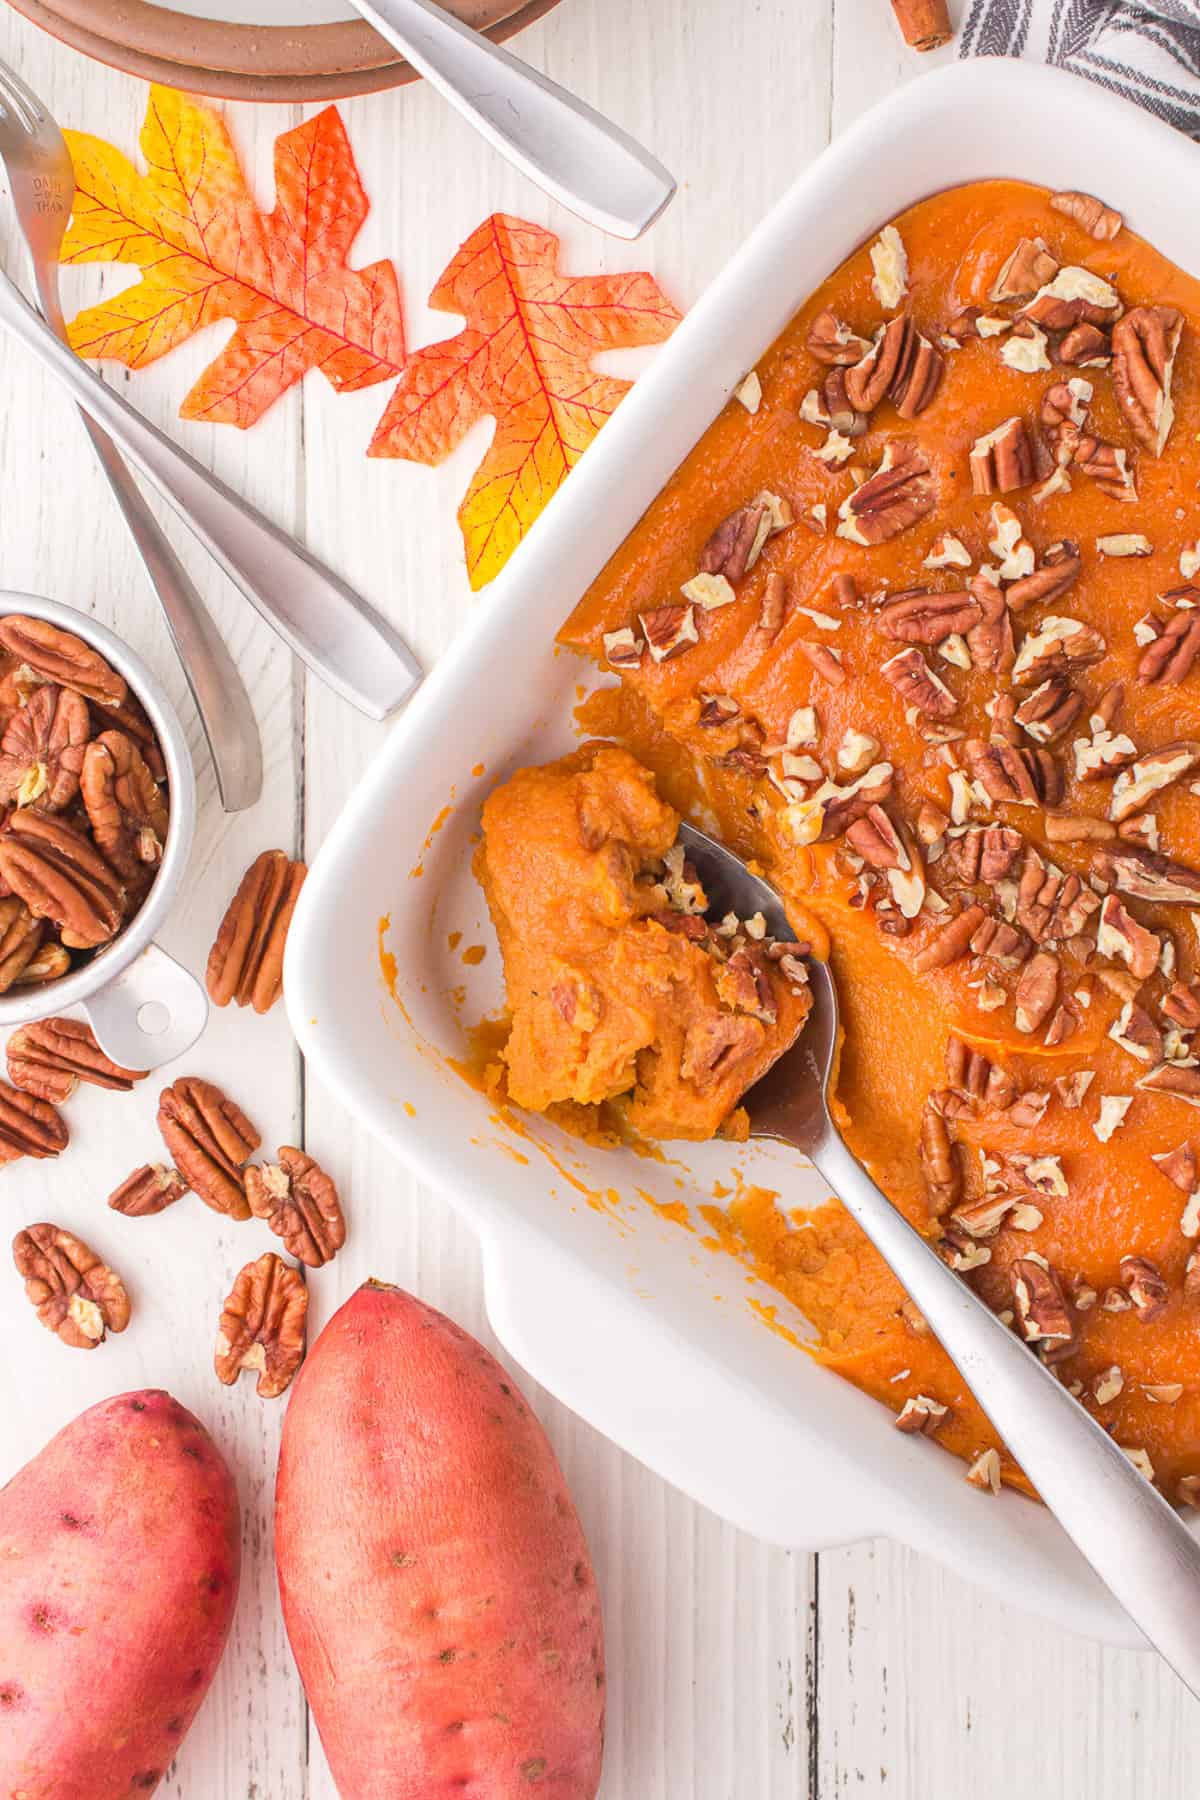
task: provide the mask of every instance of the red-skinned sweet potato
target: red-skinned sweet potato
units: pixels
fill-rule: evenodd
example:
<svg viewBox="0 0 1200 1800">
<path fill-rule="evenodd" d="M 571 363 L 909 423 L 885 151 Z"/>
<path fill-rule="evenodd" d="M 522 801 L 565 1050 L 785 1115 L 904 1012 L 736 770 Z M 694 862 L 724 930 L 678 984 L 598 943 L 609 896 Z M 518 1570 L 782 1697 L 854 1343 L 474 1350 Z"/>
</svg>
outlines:
<svg viewBox="0 0 1200 1800">
<path fill-rule="evenodd" d="M 297 1379 L 285 1422 L 277 1483 L 276 1550 L 284 1614 L 291 1645 L 342 1800 L 590 1800 L 599 1782 L 605 1703 L 600 1603 L 586 1543 L 562 1474 L 541 1426 L 507 1373 L 483 1347 L 444 1316 L 397 1288 L 369 1282 L 325 1326 Z"/>
<path fill-rule="evenodd" d="M 204 1427 L 164 1391 L 122 1394 L 90 1408 L 59 1432 L 0 1492 L 0 1796 L 5 1800 L 142 1800 L 156 1789 L 201 1704 L 225 1644 L 237 1594 L 240 1538 L 237 1495 L 227 1467 Z"/>
</svg>

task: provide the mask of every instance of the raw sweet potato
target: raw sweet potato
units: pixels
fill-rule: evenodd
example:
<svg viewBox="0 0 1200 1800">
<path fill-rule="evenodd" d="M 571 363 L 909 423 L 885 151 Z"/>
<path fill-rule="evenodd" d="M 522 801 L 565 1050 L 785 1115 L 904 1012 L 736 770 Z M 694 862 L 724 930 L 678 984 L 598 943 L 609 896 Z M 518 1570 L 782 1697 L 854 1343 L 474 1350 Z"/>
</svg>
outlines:
<svg viewBox="0 0 1200 1800">
<path fill-rule="evenodd" d="M 285 1421 L 277 1485 L 276 1549 L 285 1623 L 341 1800 L 592 1800 L 598 1786 L 603 1740 L 604 1676 L 600 1602 L 584 1536 L 559 1466 L 538 1421 L 506 1372 L 483 1347 L 448 1319 L 398 1288 L 368 1282 L 329 1321 L 299 1374 Z"/>
<path fill-rule="evenodd" d="M 234 1484 L 221 1455 L 200 1423 L 164 1391 L 148 1390 L 120 1395 L 90 1408 L 59 1432 L 0 1492 L 0 1798 L 8 1800 L 141 1800 L 156 1789 L 198 1709 L 222 1654 L 234 1608 L 239 1574 L 239 1511 Z"/>
</svg>

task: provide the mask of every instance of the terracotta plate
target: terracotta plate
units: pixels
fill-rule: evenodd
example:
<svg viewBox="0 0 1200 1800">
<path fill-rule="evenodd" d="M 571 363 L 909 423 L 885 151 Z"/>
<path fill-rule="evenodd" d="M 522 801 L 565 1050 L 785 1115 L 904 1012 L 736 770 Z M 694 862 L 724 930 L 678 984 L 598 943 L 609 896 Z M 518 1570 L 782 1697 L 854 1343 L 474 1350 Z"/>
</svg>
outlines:
<svg viewBox="0 0 1200 1800">
<path fill-rule="evenodd" d="M 415 79 L 415 72 L 342 0 L 177 0 L 173 9 L 150 0 L 9 0 L 26 17 L 86 55 L 139 76 L 206 96 L 253 100 L 326 100 L 387 89 Z M 448 10 L 499 42 L 548 12 L 559 0 L 441 0 Z"/>
</svg>

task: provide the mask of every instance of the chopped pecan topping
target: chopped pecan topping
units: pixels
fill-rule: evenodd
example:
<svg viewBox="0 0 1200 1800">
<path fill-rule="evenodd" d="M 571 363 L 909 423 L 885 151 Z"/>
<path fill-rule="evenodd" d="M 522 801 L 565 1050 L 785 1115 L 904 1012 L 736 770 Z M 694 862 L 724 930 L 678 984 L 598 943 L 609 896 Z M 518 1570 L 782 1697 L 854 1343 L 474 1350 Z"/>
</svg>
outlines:
<svg viewBox="0 0 1200 1800">
<path fill-rule="evenodd" d="M 1054 674 L 1065 674 L 1100 660 L 1106 652 L 1106 642 L 1096 630 L 1074 618 L 1049 615 L 1042 620 L 1035 630 L 1028 633 L 1022 642 L 1012 670 L 1013 683 L 1020 688 L 1037 686 Z"/>
<path fill-rule="evenodd" d="M 875 803 L 846 831 L 846 840 L 871 868 L 880 871 L 892 869 L 905 871 L 910 865 L 908 853 L 893 823 L 883 808 Z"/>
<path fill-rule="evenodd" d="M 926 800 L 921 803 L 916 822 L 916 830 L 918 841 L 927 847 L 933 844 L 942 837 L 950 821 L 946 813 L 931 801 Z"/>
<path fill-rule="evenodd" d="M 979 610 L 980 618 L 966 631 L 966 641 L 972 664 L 977 668 L 999 674 L 1007 674 L 1016 658 L 1011 616 L 1002 589 L 988 576 L 980 574 L 971 581 L 971 593 Z"/>
<path fill-rule="evenodd" d="M 1024 420 L 1015 415 L 989 433 L 977 438 L 972 447 L 969 460 L 973 491 L 978 496 L 1009 492 L 1031 483 L 1038 477 L 1038 469 L 1034 446 Z"/>
<path fill-rule="evenodd" d="M 989 299 L 997 304 L 1028 299 L 1053 280 L 1060 266 L 1041 238 L 1022 237 L 1002 267 L 990 291 Z"/>
<path fill-rule="evenodd" d="M 950 1085 L 988 1106 L 1003 1110 L 1010 1106 L 1017 1096 L 1017 1084 L 1012 1075 L 974 1049 L 955 1033 L 950 1033 L 946 1049 L 946 1075 Z"/>
<path fill-rule="evenodd" d="M 36 918 L 48 918 L 58 927 L 63 943 L 70 948 L 92 948 L 108 941 L 120 927 L 126 899 L 121 881 L 85 835 L 60 818 L 25 808 L 11 815 L 0 838 L 0 876 Z"/>
<path fill-rule="evenodd" d="M 950 1408 L 928 1396 L 920 1394 L 907 1399 L 894 1420 L 894 1428 L 908 1435 L 932 1435 L 946 1419 Z"/>
<path fill-rule="evenodd" d="M 762 598 L 758 623 L 759 629 L 774 637 L 782 628 L 786 615 L 788 599 L 788 584 L 786 576 L 781 571 L 770 571 L 767 576 Z"/>
<path fill-rule="evenodd" d="M 219 1324 L 213 1361 L 217 1376 L 226 1386 L 235 1383 L 243 1370 L 258 1373 L 257 1392 L 263 1398 L 276 1398 L 286 1390 L 304 1357 L 308 1295 L 301 1276 L 271 1251 L 242 1268 L 226 1301 Z"/>
<path fill-rule="evenodd" d="M 1130 998 L 1125 1003 L 1119 1016 L 1110 1029 L 1109 1036 L 1122 1048 L 1142 1063 L 1155 1063 L 1161 1058 L 1163 1051 L 1163 1036 L 1148 1013 Z"/>
<path fill-rule="evenodd" d="M 809 640 L 802 640 L 797 643 L 796 647 L 811 665 L 815 672 L 836 688 L 845 682 L 846 674 L 839 655 L 834 649 L 821 643 Z"/>
<path fill-rule="evenodd" d="M 810 328 L 807 341 L 808 352 L 818 361 L 829 366 L 848 366 L 859 362 L 869 349 L 867 342 L 852 332 L 849 326 L 837 318 L 831 309 L 826 308 L 815 317 Z"/>
<path fill-rule="evenodd" d="M 1036 942 L 1068 939 L 1079 935 L 1100 905 L 1098 896 L 1073 873 L 1066 874 L 1048 867 L 1035 849 L 1028 845 L 1019 879 L 1015 915 L 1018 921 Z"/>
<path fill-rule="evenodd" d="M 1056 813 L 1047 816 L 1044 822 L 1045 835 L 1050 843 L 1108 842 L 1117 836 L 1116 827 L 1106 820 L 1086 815 L 1070 815 Z"/>
<path fill-rule="evenodd" d="M 101 656 L 80 638 L 45 621 L 19 614 L 11 614 L 0 619 L 0 645 L 44 680 L 68 688 L 103 707 L 121 706 L 126 700 L 128 691 L 126 682 Z"/>
<path fill-rule="evenodd" d="M 19 1232 L 13 1242 L 13 1261 L 25 1284 L 25 1292 L 43 1325 L 70 1347 L 90 1349 L 102 1342 L 107 1332 L 121 1333 L 130 1321 L 130 1301 L 120 1278 L 84 1242 L 67 1231 L 50 1223 L 39 1223 Z"/>
<path fill-rule="evenodd" d="M 1093 367 L 1106 365 L 1110 357 L 1110 345 L 1108 337 L 1100 327 L 1089 323 L 1082 323 L 1065 332 L 1057 345 L 1057 357 L 1060 364 L 1076 367 Z"/>
<path fill-rule="evenodd" d="M 1020 833 L 1010 827 L 999 825 L 990 825 L 982 830 L 978 878 L 990 886 L 1001 880 L 1011 872 L 1024 848 L 1024 841 Z"/>
<path fill-rule="evenodd" d="M 1053 742 L 1069 729 L 1083 708 L 1083 697 L 1076 693 L 1062 674 L 1056 674 L 1043 682 L 1026 697 L 1014 712 L 1015 720 L 1029 736 L 1042 745 Z"/>
<path fill-rule="evenodd" d="M 135 743 L 121 731 L 107 731 L 86 746 L 80 785 L 96 844 L 108 862 L 128 880 L 146 867 L 160 863 L 168 829 L 168 808 L 164 797 Z"/>
<path fill-rule="evenodd" d="M 981 617 L 978 603 L 969 592 L 937 593 L 922 589 L 915 589 L 907 593 L 894 596 L 881 607 L 875 620 L 881 632 L 889 638 L 914 644 L 937 645 L 953 634 L 967 632 Z"/>
<path fill-rule="evenodd" d="M 1137 1086 L 1150 1092 L 1166 1094 L 1200 1108 L 1200 1068 L 1182 1064 L 1164 1063 L 1139 1079 Z"/>
<path fill-rule="evenodd" d="M 768 538 L 783 527 L 787 520 L 780 520 L 778 502 L 772 506 L 773 496 L 762 495 L 736 510 L 721 522 L 702 548 L 699 567 L 702 573 L 724 576 L 730 583 L 737 583 L 754 567 Z"/>
<path fill-rule="evenodd" d="M 961 749 L 971 774 L 993 801 L 1053 807 L 1061 801 L 1063 790 L 1062 770 L 1049 751 L 1041 749 L 1016 748 L 1002 741 L 967 739 Z"/>
<path fill-rule="evenodd" d="M 282 1146 L 276 1164 L 252 1165 L 246 1170 L 246 1195 L 253 1216 L 263 1219 L 282 1240 L 290 1255 L 310 1266 L 319 1267 L 331 1261 L 345 1241 L 345 1224 L 335 1184 L 313 1159 L 298 1148 Z"/>
<path fill-rule="evenodd" d="M 1010 1270 L 1015 1311 L 1026 1341 L 1051 1346 L 1071 1344 L 1075 1335 L 1070 1309 L 1057 1273 L 1038 1262 L 1022 1258 L 1013 1262 Z"/>
<path fill-rule="evenodd" d="M 1140 1319 L 1144 1324 L 1160 1316 L 1166 1309 L 1168 1294 L 1167 1283 L 1154 1263 L 1142 1256 L 1128 1255 L 1119 1261 L 1121 1280 Z"/>
<path fill-rule="evenodd" d="M 936 504 L 936 494 L 929 479 L 930 465 L 918 445 L 906 440 L 892 440 L 886 445 L 878 470 L 850 494 L 839 506 L 837 535 L 863 545 L 876 545 L 898 535 L 931 512 Z"/>
<path fill-rule="evenodd" d="M 1118 775 L 1113 787 L 1109 810 L 1109 818 L 1119 823 L 1144 810 L 1151 798 L 1182 778 L 1191 774 L 1200 763 L 1200 743 L 1181 741 L 1164 746 L 1137 759 Z"/>
<path fill-rule="evenodd" d="M 1005 968 L 1016 968 L 1023 964 L 1031 954 L 1031 945 L 1025 933 L 1007 921 L 985 917 L 972 934 L 969 947 L 974 956 L 986 958 Z"/>
<path fill-rule="evenodd" d="M 1160 1010 L 1169 1020 L 1178 1025 L 1185 1031 L 1192 1031 L 1200 1028 L 1200 983 L 1194 981 L 1190 983 L 1175 982 L 1159 1000 Z"/>
<path fill-rule="evenodd" d="M 1190 672 L 1200 650 L 1200 611 L 1189 608 L 1176 613 L 1161 632 L 1144 650 L 1137 667 L 1137 675 L 1140 682 L 1149 685 L 1159 684 L 1174 685 L 1183 681 Z M 1176 599 L 1182 594 L 1190 597 L 1193 593 L 1200 601 L 1200 589 L 1175 590 L 1163 598 Z"/>
<path fill-rule="evenodd" d="M 603 644 L 605 658 L 611 668 L 639 666 L 645 646 L 643 641 L 628 626 L 603 635 Z"/>
<path fill-rule="evenodd" d="M 1015 1022 L 1018 1030 L 1031 1035 L 1049 1018 L 1057 1003 L 1059 984 L 1059 973 L 1057 959 L 1046 951 L 1040 951 L 1035 954 L 1022 971 L 1015 993 Z"/>
<path fill-rule="evenodd" d="M 238 1221 L 250 1217 L 250 1210 L 246 1199 L 244 1166 L 262 1138 L 241 1110 L 213 1084 L 197 1078 L 182 1077 L 161 1092 L 158 1110 L 158 1125 L 167 1147 L 189 1186 L 214 1210 Z"/>
<path fill-rule="evenodd" d="M 691 604 L 668 603 L 639 615 L 639 621 L 653 660 L 660 663 L 682 653 L 691 645 L 700 641 L 695 621 L 695 609 Z"/>
<path fill-rule="evenodd" d="M 215 1006 L 225 1006 L 234 1000 L 241 1008 L 251 1004 L 260 1015 L 270 1010 L 282 991 L 282 967 L 288 929 L 307 872 L 305 863 L 290 860 L 282 849 L 261 852 L 246 872 L 224 916 L 209 954 L 206 975 L 207 990 Z"/>
<path fill-rule="evenodd" d="M 134 1084 L 145 1077 L 145 1071 L 128 1070 L 116 1064 L 102 1052 L 89 1025 L 73 1018 L 51 1018 L 20 1027 L 9 1037 L 6 1052 L 8 1075 L 16 1088 L 57 1105 L 67 1101 L 79 1081 L 117 1091 L 131 1091 Z"/>
<path fill-rule="evenodd" d="M 914 329 L 907 315 L 900 314 L 877 330 L 871 344 L 865 348 L 862 357 L 844 373 L 846 399 L 859 415 L 870 414 L 890 392 L 910 358 Z"/>
<path fill-rule="evenodd" d="M 1118 890 L 1135 898 L 1200 907 L 1200 873 L 1159 853 L 1133 845 L 1101 854 L 1100 871 Z"/>
<path fill-rule="evenodd" d="M 1112 240 L 1120 231 L 1123 223 L 1122 215 L 1092 195 L 1076 191 L 1062 191 L 1052 195 L 1049 203 L 1052 209 L 1073 220 L 1092 237 L 1100 241 Z"/>
<path fill-rule="evenodd" d="M 978 904 L 972 904 L 939 929 L 913 959 L 912 967 L 917 974 L 924 973 L 952 964 L 966 956 L 974 933 L 986 918 L 984 908 Z"/>
<path fill-rule="evenodd" d="M 11 1162 L 25 1155 L 41 1158 L 57 1157 L 70 1141 L 65 1123 L 51 1103 L 0 1082 L 0 1164 Z"/>
<path fill-rule="evenodd" d="M 1109 894 L 1102 903 L 1097 932 L 1097 950 L 1100 955 L 1124 961 L 1138 981 L 1148 979 L 1157 969 L 1161 950 L 1161 939 L 1133 918 L 1115 894 Z"/>
<path fill-rule="evenodd" d="M 1050 330 L 1063 332 L 1081 323 L 1107 324 L 1119 317 L 1121 310 L 1120 297 L 1110 283 L 1091 271 L 1078 266 L 1067 265 L 1061 268 L 1021 310 L 1021 315 Z"/>
<path fill-rule="evenodd" d="M 1183 327 L 1183 316 L 1174 306 L 1136 306 L 1117 322 L 1112 333 L 1112 376 L 1114 392 L 1123 417 L 1138 442 L 1154 456 L 1161 455 L 1173 426 L 1174 410 L 1171 394 L 1173 369 Z"/>
<path fill-rule="evenodd" d="M 1011 610 L 1018 613 L 1031 603 L 1046 603 L 1058 600 L 1073 586 L 1082 565 L 1079 549 L 1074 542 L 1063 540 L 1047 549 L 1040 565 L 1031 573 L 1011 582 L 1006 591 L 1006 600 Z"/>
<path fill-rule="evenodd" d="M 775 1024 L 777 1016 L 776 1000 L 764 954 L 756 948 L 743 945 L 715 970 L 714 983 L 719 1000 L 733 1011 L 747 1014 L 769 1025 Z"/>
<path fill-rule="evenodd" d="M 136 1170 L 110 1194 L 107 1205 L 126 1216 L 139 1217 L 157 1214 L 180 1199 L 188 1191 L 188 1184 L 176 1169 L 160 1164 L 147 1164 Z"/>
<path fill-rule="evenodd" d="M 869 254 L 873 270 L 872 291 L 882 307 L 890 311 L 899 306 L 907 291 L 908 275 L 908 259 L 904 243 L 896 225 L 889 224 L 884 226 L 870 247 Z"/>
<path fill-rule="evenodd" d="M 1124 447 L 1115 446 L 1093 436 L 1083 436 L 1074 452 L 1073 462 L 1100 490 L 1113 499 L 1128 504 L 1136 503 L 1138 495 L 1135 479 L 1129 465 L 1128 454 Z"/>
<path fill-rule="evenodd" d="M 44 928 L 41 921 L 33 917 L 25 903 L 13 894 L 0 898 L 0 993 L 6 992 L 17 983 L 27 978 L 37 955 Z"/>
<path fill-rule="evenodd" d="M 1091 738 L 1080 738 L 1073 741 L 1076 778 L 1082 782 L 1114 774 L 1137 759 L 1137 750 L 1132 740 L 1122 733 L 1114 733 L 1104 728 L 1095 729 Z"/>
<path fill-rule="evenodd" d="M 965 1479 L 970 1485 L 979 1490 L 998 1497 L 1002 1488 L 1002 1467 L 998 1450 L 989 1447 L 985 1449 L 975 1458 L 966 1471 Z"/>
<path fill-rule="evenodd" d="M 79 790 L 79 778 L 91 729 L 88 705 L 81 695 L 48 682 L 36 689 L 27 703 L 9 721 L 0 744 L 0 804 L 35 805 L 47 811 L 60 812 L 71 804 Z"/>
<path fill-rule="evenodd" d="M 880 672 L 894 687 L 905 705 L 915 707 L 918 711 L 931 717 L 944 720 L 952 716 L 957 708 L 957 700 L 938 675 L 931 669 L 918 648 L 913 646 L 898 653 L 881 666 Z"/>
<path fill-rule="evenodd" d="M 940 1218 L 957 1204 L 962 1194 L 962 1172 L 956 1148 L 950 1137 L 943 1102 L 944 1096 L 934 1093 L 926 1100 L 922 1113 L 919 1146 L 919 1158 L 931 1217 Z"/>
</svg>

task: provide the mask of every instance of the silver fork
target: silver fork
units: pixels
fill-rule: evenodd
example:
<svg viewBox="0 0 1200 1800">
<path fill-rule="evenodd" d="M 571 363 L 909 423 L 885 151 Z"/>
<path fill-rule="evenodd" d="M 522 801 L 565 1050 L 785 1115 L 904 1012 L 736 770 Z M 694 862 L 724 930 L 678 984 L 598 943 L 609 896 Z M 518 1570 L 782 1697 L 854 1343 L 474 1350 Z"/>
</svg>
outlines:
<svg viewBox="0 0 1200 1800">
<path fill-rule="evenodd" d="M 187 679 L 208 742 L 223 807 L 228 813 L 243 810 L 259 798 L 262 782 L 261 744 L 254 714 L 242 680 L 195 587 L 153 515 L 112 439 L 80 408 L 80 416 L 157 595 Z M 26 246 L 38 305 L 48 324 L 65 343 L 67 334 L 59 296 L 58 257 L 76 193 L 72 161 L 61 130 L 42 102 L 12 69 L 0 61 L 0 150 L 17 219 Z"/>
</svg>

